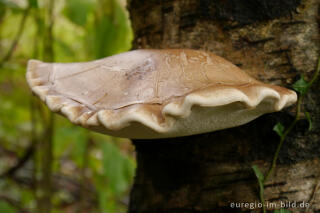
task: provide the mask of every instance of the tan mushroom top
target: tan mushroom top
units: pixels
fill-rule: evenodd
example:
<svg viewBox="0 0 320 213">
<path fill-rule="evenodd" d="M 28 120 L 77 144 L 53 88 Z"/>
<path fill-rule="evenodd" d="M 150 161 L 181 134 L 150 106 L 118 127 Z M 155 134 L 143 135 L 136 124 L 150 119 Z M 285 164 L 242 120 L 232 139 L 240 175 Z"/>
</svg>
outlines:
<svg viewBox="0 0 320 213">
<path fill-rule="evenodd" d="M 45 101 L 51 110 L 65 115 L 72 122 L 93 130 L 120 137 L 139 138 L 158 138 L 184 136 L 228 128 L 246 123 L 265 113 L 281 110 L 282 108 L 295 102 L 297 97 L 295 92 L 281 87 L 264 84 L 254 79 L 231 63 L 220 57 L 213 54 L 195 50 L 179 49 L 172 49 L 168 50 L 136 50 L 94 61 L 81 63 L 45 63 L 31 59 L 28 64 L 27 79 L 32 91 Z"/>
</svg>

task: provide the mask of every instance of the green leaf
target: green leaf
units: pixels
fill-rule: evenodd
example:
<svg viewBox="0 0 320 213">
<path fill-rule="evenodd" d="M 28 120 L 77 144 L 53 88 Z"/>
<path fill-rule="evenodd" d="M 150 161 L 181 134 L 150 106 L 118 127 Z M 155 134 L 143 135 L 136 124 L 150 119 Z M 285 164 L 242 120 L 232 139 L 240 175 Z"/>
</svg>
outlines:
<svg viewBox="0 0 320 213">
<path fill-rule="evenodd" d="M 283 209 L 274 210 L 274 212 L 272 213 L 292 213 L 292 212 L 286 209 L 285 209 L 281 208 Z"/>
<path fill-rule="evenodd" d="M 60 158 L 63 156 L 70 155 L 75 163 L 80 167 L 82 166 L 83 162 L 83 157 L 86 147 L 88 138 L 86 130 L 72 125 L 68 123 L 64 123 L 65 120 L 60 118 L 57 118 L 57 123 L 55 131 L 54 142 L 55 146 L 54 147 L 54 154 L 56 158 Z"/>
<path fill-rule="evenodd" d="M 84 26 L 85 25 L 87 21 L 87 17 L 89 13 L 93 10 L 94 2 L 91 0 L 69 0 L 67 1 L 63 12 L 66 17 L 71 21 L 76 24 L 80 26 Z"/>
<path fill-rule="evenodd" d="M 261 201 L 264 206 L 263 193 L 264 195 L 264 182 L 265 178 L 264 176 L 257 165 L 253 165 L 252 168 L 258 180 L 259 187 L 260 191 L 259 192 Z M 265 210 L 264 211 L 265 213 Z"/>
<path fill-rule="evenodd" d="M 58 51 L 61 52 L 62 55 L 63 53 L 68 56 L 74 56 L 75 54 L 75 53 L 72 48 L 70 48 L 69 44 L 59 38 L 57 38 L 55 39 L 56 49 L 60 50 Z"/>
<path fill-rule="evenodd" d="M 125 174 L 124 167 L 125 169 L 125 164 L 124 160 L 125 160 L 117 148 L 112 143 L 108 142 L 102 142 L 101 145 L 102 150 L 103 154 L 102 162 L 103 164 L 104 174 L 107 178 L 108 179 L 109 187 L 114 194 L 116 195 L 124 191 L 127 187 L 127 181 L 124 175 Z"/>
<path fill-rule="evenodd" d="M 112 195 L 106 190 L 100 190 L 98 191 L 99 201 L 99 205 L 101 213 L 117 212 L 116 211 L 116 202 L 112 199 Z"/>
<path fill-rule="evenodd" d="M 264 176 L 257 165 L 253 165 L 252 168 L 259 182 L 260 183 L 261 182 L 262 184 L 264 180 Z"/>
<path fill-rule="evenodd" d="M 0 212 L 3 213 L 14 213 L 16 212 L 8 203 L 1 200 L 0 201 Z"/>
<path fill-rule="evenodd" d="M 309 124 L 308 131 L 311 131 L 312 127 L 312 122 L 311 118 L 310 113 L 306 111 L 305 114 L 305 115 L 307 119 Z"/>
<path fill-rule="evenodd" d="M 134 173 L 134 166 L 133 161 L 126 156 L 121 153 L 119 149 L 115 144 L 117 139 L 110 137 L 103 136 L 96 134 L 92 134 L 94 140 L 99 146 L 99 151 L 102 151 L 102 159 L 95 163 L 102 164 L 96 168 L 98 169 L 94 174 L 94 181 L 98 191 L 99 199 L 99 207 L 101 212 L 120 212 L 115 210 L 115 208 L 118 208 L 115 201 L 121 197 L 123 193 L 127 191 L 132 181 Z M 92 168 L 97 166 L 91 166 Z M 91 159 L 91 164 L 93 162 Z"/>
<path fill-rule="evenodd" d="M 273 129 L 280 137 L 282 137 L 284 133 L 284 129 L 285 129 L 283 125 L 279 122 L 279 123 L 276 124 Z"/>
<path fill-rule="evenodd" d="M 306 82 L 303 76 L 301 76 L 301 78 L 293 84 L 293 86 L 294 90 L 300 93 L 301 94 L 305 94 L 307 91 L 309 87 L 309 85 L 307 81 Z"/>
<path fill-rule="evenodd" d="M 38 8 L 38 1 L 36 0 L 28 0 L 29 6 L 32 8 Z"/>
<path fill-rule="evenodd" d="M 128 17 L 123 7 L 115 0 L 110 0 L 108 1 L 100 1 L 102 2 L 96 13 L 102 15 L 98 16 L 95 16 L 91 23 L 89 31 L 94 32 L 88 43 L 88 49 L 91 49 L 95 56 L 95 58 L 100 58 L 108 56 L 129 50 L 131 47 L 131 43 L 133 36 L 132 31 Z M 108 2 L 110 4 L 102 4 Z"/>
</svg>

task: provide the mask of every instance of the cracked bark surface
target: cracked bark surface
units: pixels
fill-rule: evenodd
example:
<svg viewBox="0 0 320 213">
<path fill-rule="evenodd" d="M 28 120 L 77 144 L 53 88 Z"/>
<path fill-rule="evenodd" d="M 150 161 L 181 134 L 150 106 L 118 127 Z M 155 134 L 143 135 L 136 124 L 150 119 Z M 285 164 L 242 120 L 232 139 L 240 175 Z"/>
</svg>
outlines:
<svg viewBox="0 0 320 213">
<path fill-rule="evenodd" d="M 135 35 L 134 48 L 189 48 L 210 51 L 227 59 L 240 67 L 252 76 L 264 82 L 290 87 L 303 74 L 308 80 L 315 70 L 317 58 L 320 52 L 319 27 L 319 0 L 268 0 L 214 0 L 187 0 L 183 1 L 173 0 L 158 1 L 152 0 L 130 0 L 128 5 Z M 296 108 L 292 107 L 284 111 L 263 116 L 244 126 L 206 134 L 178 138 L 155 140 L 134 140 L 137 152 L 138 167 L 132 192 L 129 212 L 243 212 L 261 212 L 261 209 L 231 208 L 230 202 L 258 202 L 258 185 L 250 165 L 256 164 L 265 171 L 269 166 L 279 140 L 272 128 L 278 122 L 288 125 L 293 119 Z M 275 172 L 266 184 L 265 195 L 267 202 L 276 203 L 294 201 L 298 203 L 313 201 L 310 208 L 292 208 L 292 212 L 320 212 L 320 192 L 314 190 L 320 178 L 320 107 L 319 81 L 317 82 L 305 98 L 302 111 L 308 111 L 312 116 L 313 129 L 308 132 L 308 121 L 304 118 L 299 121 L 294 130 L 288 137 L 281 151 Z"/>
</svg>

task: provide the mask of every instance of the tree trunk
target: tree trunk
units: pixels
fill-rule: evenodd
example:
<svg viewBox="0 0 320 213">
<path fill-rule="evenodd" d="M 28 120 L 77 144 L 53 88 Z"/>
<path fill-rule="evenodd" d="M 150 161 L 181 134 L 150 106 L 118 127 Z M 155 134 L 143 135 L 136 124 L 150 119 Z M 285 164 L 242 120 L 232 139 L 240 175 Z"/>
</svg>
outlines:
<svg viewBox="0 0 320 213">
<path fill-rule="evenodd" d="M 160 1 L 150 0 L 131 0 L 128 5 L 135 35 L 134 48 L 184 48 L 201 49 L 215 53 L 233 62 L 252 76 L 264 82 L 290 87 L 303 74 L 308 80 L 315 71 L 316 63 L 320 52 L 319 37 L 319 10 L 320 0 L 167 0 Z M 259 190 L 256 178 L 251 168 L 253 164 L 258 165 L 264 173 L 269 167 L 279 141 L 277 134 L 272 130 L 274 125 L 279 122 L 287 126 L 294 118 L 295 106 L 281 112 L 265 115 L 247 124 L 240 127 L 204 134 L 178 138 L 151 140 L 133 140 L 136 149 L 138 165 L 134 185 L 132 191 L 129 212 L 133 213 L 156 212 L 239 212 L 243 210 L 250 212 L 261 212 L 261 208 L 254 209 L 233 207 L 232 202 L 259 202 Z M 317 81 L 304 99 L 302 109 L 310 113 L 312 121 L 312 130 L 308 132 L 308 122 L 306 118 L 299 120 L 293 131 L 289 134 L 281 151 L 276 169 L 266 184 L 264 193 L 268 210 L 281 207 L 280 203 L 292 206 L 295 201 L 297 205 L 310 204 L 310 208 L 290 208 L 294 212 L 320 212 L 320 192 L 316 191 L 320 175 L 320 107 L 319 83 Z"/>
</svg>

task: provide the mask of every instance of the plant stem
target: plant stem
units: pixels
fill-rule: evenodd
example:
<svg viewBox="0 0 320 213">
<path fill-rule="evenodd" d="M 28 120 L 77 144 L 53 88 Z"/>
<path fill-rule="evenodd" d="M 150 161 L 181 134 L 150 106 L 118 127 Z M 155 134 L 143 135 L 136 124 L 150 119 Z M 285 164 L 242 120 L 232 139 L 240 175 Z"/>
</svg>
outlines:
<svg viewBox="0 0 320 213">
<path fill-rule="evenodd" d="M 52 62 L 54 61 L 54 57 L 53 42 L 54 42 L 53 37 L 53 29 L 54 21 L 53 12 L 54 4 L 54 0 L 48 0 L 47 12 L 48 14 L 46 18 L 45 30 L 44 35 L 44 50 L 43 57 L 44 61 L 48 62 Z"/>
<path fill-rule="evenodd" d="M 80 190 L 80 203 L 79 207 L 80 207 L 77 212 L 87 212 L 87 207 L 86 203 L 87 193 L 86 186 L 87 188 L 87 179 L 86 170 L 88 169 L 89 159 L 90 149 L 92 144 L 92 140 L 91 136 L 87 133 L 88 134 L 85 146 L 85 149 L 83 153 L 83 159 L 81 171 Z"/>
<path fill-rule="evenodd" d="M 265 204 L 264 193 L 264 186 L 262 182 L 261 184 L 259 184 L 260 189 L 259 192 L 259 196 L 261 201 L 263 213 L 264 213 L 268 212 L 266 210 Z"/>
<path fill-rule="evenodd" d="M 320 73 L 320 57 L 319 57 L 317 65 L 316 71 L 309 83 L 309 85 L 307 89 L 307 92 L 311 86 L 312 86 L 315 81 L 317 81 L 318 78 Z"/>
<path fill-rule="evenodd" d="M 301 92 L 298 97 L 296 112 L 295 118 L 291 123 L 288 128 L 287 127 L 284 133 L 280 138 L 280 141 L 278 145 L 275 153 L 273 159 L 271 166 L 266 175 L 265 174 L 264 183 L 265 183 L 273 172 L 276 166 L 277 161 L 279 154 L 280 151 L 284 143 L 287 136 L 292 130 L 293 128 L 300 118 L 301 108 L 302 101 L 305 95 L 306 95 L 310 88 L 318 78 L 319 77 L 320 69 L 320 57 L 319 57 L 316 70 L 312 78 L 308 84 L 308 86 L 305 93 L 301 94 Z"/>
<path fill-rule="evenodd" d="M 278 145 L 275 153 L 273 159 L 272 163 L 266 175 L 265 174 L 264 183 L 265 183 L 273 172 L 276 166 L 277 160 L 281 149 L 284 143 L 287 136 L 291 131 L 299 119 L 300 119 L 301 105 L 303 97 L 304 96 L 299 95 L 298 98 L 296 113 L 295 118 L 291 123 L 288 128 L 287 127 L 283 134 L 280 138 L 280 141 Z"/>
<path fill-rule="evenodd" d="M 264 186 L 266 182 L 269 178 L 270 176 L 273 172 L 276 166 L 280 151 L 284 143 L 287 136 L 292 130 L 300 118 L 301 108 L 302 102 L 304 97 L 307 93 L 313 84 L 317 81 L 320 74 L 320 57 L 319 57 L 315 73 L 308 84 L 308 86 L 305 92 L 299 94 L 297 104 L 295 118 L 291 123 L 285 130 L 283 134 L 281 135 L 280 140 L 273 158 L 272 163 L 269 169 L 263 179 L 263 182 L 259 181 L 259 188 L 260 186 L 259 193 L 259 198 L 262 204 L 262 207 L 263 213 L 266 213 L 265 201 L 264 196 Z M 319 186 L 319 182 L 314 190 L 317 190 Z"/>
<path fill-rule="evenodd" d="M 5 62 L 9 61 L 20 39 L 22 35 L 25 25 L 27 18 L 31 9 L 31 8 L 30 4 L 24 11 L 20 24 L 19 23 L 19 28 L 17 33 L 8 51 L 1 60 L 0 63 L 0 68 L 2 67 Z"/>
<path fill-rule="evenodd" d="M 52 206 L 51 202 L 52 192 L 52 176 L 53 154 L 53 146 L 54 124 L 54 115 L 47 107 L 43 107 L 47 119 L 46 119 L 44 123 L 45 127 L 40 149 L 38 152 L 41 152 L 41 163 L 40 161 L 41 177 L 39 183 L 37 205 L 37 209 L 38 213 L 50 213 Z M 45 27 L 43 39 L 43 60 L 47 62 L 54 62 L 53 39 L 53 27 L 54 21 L 53 14 L 54 4 L 54 0 L 47 0 L 47 4 L 45 12 Z"/>
</svg>

